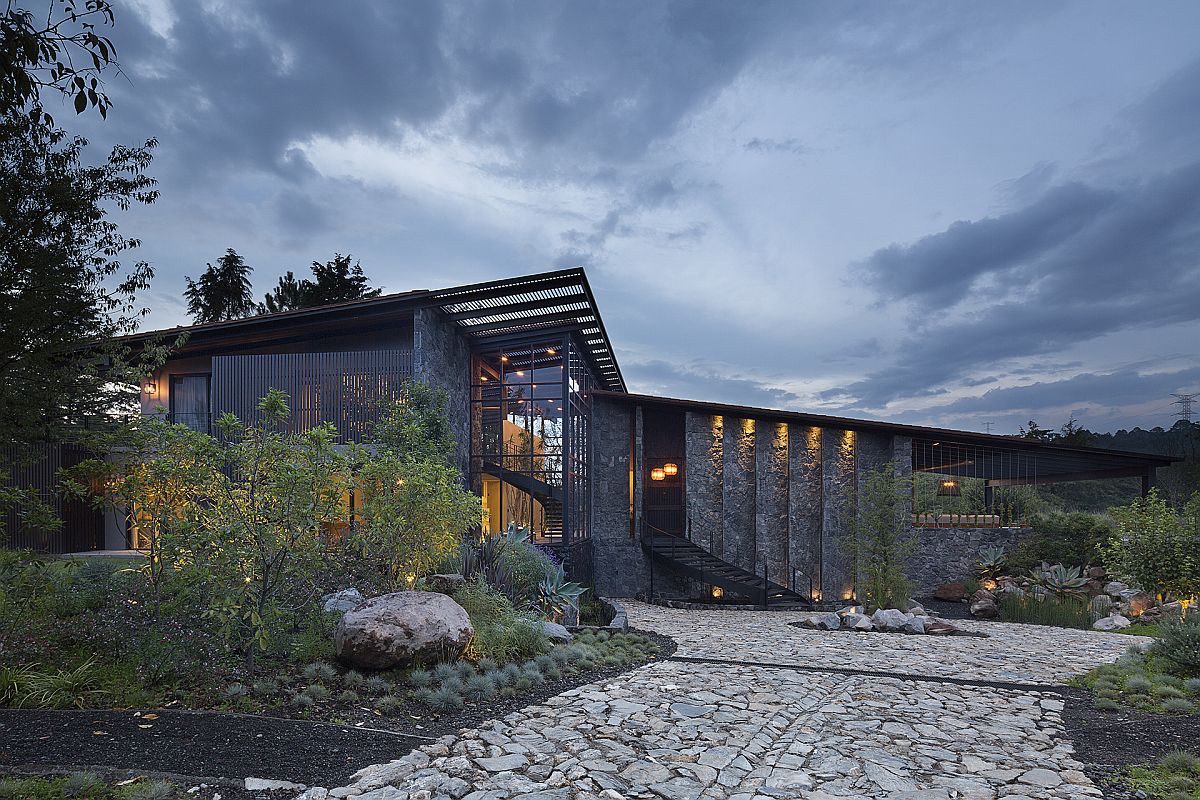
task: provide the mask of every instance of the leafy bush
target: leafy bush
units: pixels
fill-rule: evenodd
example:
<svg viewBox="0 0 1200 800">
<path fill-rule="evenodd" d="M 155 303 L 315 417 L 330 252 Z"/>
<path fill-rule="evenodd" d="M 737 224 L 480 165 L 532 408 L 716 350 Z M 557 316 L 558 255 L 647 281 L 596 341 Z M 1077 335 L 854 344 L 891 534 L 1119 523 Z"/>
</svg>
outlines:
<svg viewBox="0 0 1200 800">
<path fill-rule="evenodd" d="M 1059 598 L 1053 597 L 1039 598 L 1031 594 L 1020 596 L 1010 593 L 1001 593 L 998 599 L 1001 617 L 1004 621 L 1070 628 L 1091 629 L 1092 620 L 1087 601 L 1081 598 L 1066 596 Z"/>
<path fill-rule="evenodd" d="M 916 547 L 908 523 L 900 513 L 901 499 L 911 496 L 911 483 L 898 476 L 890 464 L 865 473 L 861 493 L 857 493 L 846 508 L 848 537 L 846 543 L 850 555 L 857 593 L 868 609 L 907 607 L 911 592 L 911 584 L 906 573 L 907 560 Z"/>
<path fill-rule="evenodd" d="M 1104 516 L 1084 513 L 1053 513 L 1033 515 L 1029 521 L 1032 532 L 1021 540 L 1009 555 L 1009 563 L 1013 571 L 1022 572 L 1037 568 L 1041 563 L 1056 564 L 1084 565 L 1100 563 L 1101 549 L 1113 535 L 1115 529 L 1111 521 Z"/>
<path fill-rule="evenodd" d="M 475 650 L 481 657 L 488 657 L 500 664 L 536 656 L 549 650 L 550 642 L 540 625 L 527 614 L 516 611 L 511 602 L 506 596 L 486 583 L 482 576 L 477 575 L 454 595 L 454 600 L 466 610 L 476 632 L 472 643 Z"/>
<path fill-rule="evenodd" d="M 1161 625 L 1161 634 L 1152 647 L 1152 651 L 1166 660 L 1177 670 L 1187 675 L 1200 675 L 1200 615 L 1192 614 L 1184 621 Z"/>
<path fill-rule="evenodd" d="M 1117 522 L 1117 530 L 1103 549 L 1104 563 L 1109 572 L 1127 577 L 1136 585 L 1157 594 L 1170 594 L 1184 599 L 1200 593 L 1200 492 L 1196 493 L 1180 511 L 1173 510 L 1154 490 L 1146 497 L 1127 506 L 1110 509 L 1110 513 Z"/>
<path fill-rule="evenodd" d="M 1169 772 L 1184 774 L 1191 772 L 1200 774 L 1200 757 L 1190 752 L 1182 750 L 1175 750 L 1160 758 L 1159 765 Z"/>
</svg>

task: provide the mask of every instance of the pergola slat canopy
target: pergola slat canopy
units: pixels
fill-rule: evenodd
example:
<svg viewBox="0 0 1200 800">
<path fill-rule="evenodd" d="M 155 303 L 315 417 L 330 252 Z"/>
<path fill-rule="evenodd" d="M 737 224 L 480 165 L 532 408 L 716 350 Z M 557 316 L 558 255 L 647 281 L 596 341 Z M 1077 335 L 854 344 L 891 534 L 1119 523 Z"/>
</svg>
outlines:
<svg viewBox="0 0 1200 800">
<path fill-rule="evenodd" d="M 626 388 L 584 271 L 577 268 L 531 276 L 477 284 L 432 292 L 433 297 L 443 312 L 461 328 L 466 336 L 476 343 L 544 332 L 576 331 L 597 379 L 606 390 L 624 392 Z"/>
</svg>

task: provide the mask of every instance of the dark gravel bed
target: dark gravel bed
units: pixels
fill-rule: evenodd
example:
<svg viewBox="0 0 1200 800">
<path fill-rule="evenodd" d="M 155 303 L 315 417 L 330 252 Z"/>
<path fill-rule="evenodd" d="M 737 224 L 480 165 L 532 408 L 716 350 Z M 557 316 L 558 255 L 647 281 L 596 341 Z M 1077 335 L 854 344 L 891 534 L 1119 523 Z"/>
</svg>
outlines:
<svg viewBox="0 0 1200 800">
<path fill-rule="evenodd" d="M 606 668 L 551 681 L 519 698 L 469 703 L 459 712 L 446 716 L 405 714 L 383 718 L 360 712 L 361 724 L 337 724 L 272 716 L 164 709 L 144 710 L 52 710 L 0 708 L 0 771 L 47 772 L 86 768 L 104 775 L 114 770 L 184 776 L 196 783 L 214 779 L 228 786 L 241 785 L 247 776 L 326 786 L 344 785 L 352 774 L 363 767 L 396 759 L 441 735 L 472 727 L 584 684 L 609 680 L 642 665 L 634 664 L 626 667 Z M 633 631 L 653 639 L 660 649 L 660 661 L 675 653 L 674 641 L 651 632 Z M 242 796 L 223 793 L 226 799 Z"/>
<path fill-rule="evenodd" d="M 1184 749 L 1200 754 L 1200 714 L 1182 715 L 1152 714 L 1124 707 L 1117 711 L 1103 711 L 1092 708 L 1090 691 L 1078 688 L 1065 688 L 1066 702 L 1062 717 L 1067 735 L 1074 743 L 1076 758 L 1085 764 L 1087 773 L 1104 791 L 1106 798 L 1132 798 L 1136 796 L 1126 790 L 1119 779 L 1121 769 L 1126 766 L 1151 763 L 1171 750 Z"/>
</svg>

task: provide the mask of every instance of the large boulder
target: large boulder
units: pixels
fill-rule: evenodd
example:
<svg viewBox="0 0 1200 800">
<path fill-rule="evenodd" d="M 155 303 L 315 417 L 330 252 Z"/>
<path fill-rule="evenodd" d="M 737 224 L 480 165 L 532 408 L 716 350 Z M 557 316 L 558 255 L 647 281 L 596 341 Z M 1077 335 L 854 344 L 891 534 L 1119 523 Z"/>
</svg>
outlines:
<svg viewBox="0 0 1200 800">
<path fill-rule="evenodd" d="M 1153 595 L 1143 591 L 1139 591 L 1129 596 L 1126 602 L 1129 616 L 1136 617 L 1140 616 L 1145 612 L 1155 606 L 1155 599 Z"/>
<path fill-rule="evenodd" d="M 464 648 L 475 633 L 465 610 L 445 594 L 412 591 L 386 594 L 368 600 L 346 612 L 335 631 L 335 646 L 338 657 L 353 666 L 366 669 L 386 669 L 434 659 Z"/>
<path fill-rule="evenodd" d="M 564 626 L 558 623 L 546 620 L 542 620 L 539 624 L 550 640 L 557 643 L 568 643 L 574 640 L 574 635 Z"/>
<path fill-rule="evenodd" d="M 321 598 L 322 608 L 325 613 L 344 613 L 362 603 L 366 598 L 355 588 L 351 587 L 338 592 L 325 595 Z"/>
<path fill-rule="evenodd" d="M 971 604 L 969 609 L 972 616 L 988 619 L 993 619 L 999 616 L 1000 609 L 996 599 L 992 596 L 990 592 L 980 591 L 972 599 Z"/>
<path fill-rule="evenodd" d="M 950 602 L 960 602 L 967 599 L 967 593 L 965 585 L 961 582 L 952 582 L 946 584 L 940 585 L 934 593 L 934 598 L 938 600 Z"/>
</svg>

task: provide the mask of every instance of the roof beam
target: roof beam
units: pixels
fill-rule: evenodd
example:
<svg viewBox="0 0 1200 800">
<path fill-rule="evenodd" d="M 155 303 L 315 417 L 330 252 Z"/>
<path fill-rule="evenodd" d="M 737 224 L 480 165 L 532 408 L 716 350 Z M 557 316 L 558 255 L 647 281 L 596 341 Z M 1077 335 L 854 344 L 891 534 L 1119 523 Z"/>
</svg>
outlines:
<svg viewBox="0 0 1200 800">
<path fill-rule="evenodd" d="M 467 325 L 464 330 L 468 334 L 474 336 L 478 334 L 499 330 L 526 328 L 532 331 L 536 331 L 544 324 L 559 322 L 573 322 L 575 327 L 590 323 L 596 318 L 594 313 L 590 308 L 572 311 L 560 312 L 527 317 L 519 317 L 509 320 L 478 325 Z"/>
<path fill-rule="evenodd" d="M 1155 468 L 1151 467 L 1128 467 L 1117 469 L 1106 469 L 1074 472 L 1068 473 L 1053 473 L 1045 475 L 1032 475 L 1021 477 L 988 479 L 987 484 L 994 487 L 1001 486 L 1036 485 L 1065 482 L 1132 477 L 1140 477 L 1148 474 Z"/>
<path fill-rule="evenodd" d="M 475 318 L 537 310 L 565 305 L 588 302 L 587 297 L 583 292 L 579 291 L 571 294 L 549 298 L 500 305 L 489 307 L 457 312 L 447 312 L 447 317 L 455 322 L 465 321 Z"/>
</svg>

